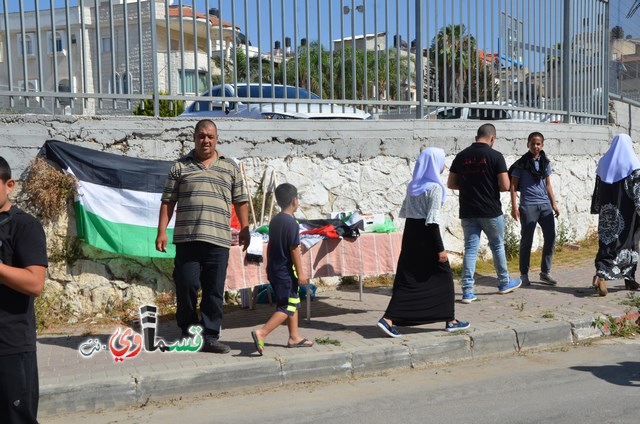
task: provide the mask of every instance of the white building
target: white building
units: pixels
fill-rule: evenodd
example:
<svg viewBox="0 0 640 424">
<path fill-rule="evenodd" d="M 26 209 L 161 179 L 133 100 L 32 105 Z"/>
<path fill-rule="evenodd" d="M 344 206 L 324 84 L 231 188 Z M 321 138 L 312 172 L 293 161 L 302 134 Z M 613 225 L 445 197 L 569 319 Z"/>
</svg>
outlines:
<svg viewBox="0 0 640 424">
<path fill-rule="evenodd" d="M 10 12 L 7 19 L 0 13 L 0 107 L 37 111 L 38 100 L 45 111 L 98 114 L 101 109 L 126 108 L 127 101 L 116 100 L 119 94 L 147 95 L 152 93 L 156 80 L 160 91 L 172 94 L 197 94 L 209 85 L 208 78 L 220 74 L 220 70 L 210 58 L 215 55 L 228 57 L 240 30 L 212 14 L 193 13 L 192 7 L 167 4 L 165 0 L 146 1 L 128 0 L 85 0 L 82 6 L 23 12 Z M 9 103 L 9 91 L 36 91 L 28 105 L 22 97 L 14 96 L 14 104 Z M 71 101 L 71 97 L 57 97 L 58 102 L 53 101 L 55 93 L 87 93 L 85 101 L 79 100 Z M 152 12 L 155 13 L 155 26 L 152 26 Z M 157 67 L 154 73 L 154 50 Z"/>
</svg>

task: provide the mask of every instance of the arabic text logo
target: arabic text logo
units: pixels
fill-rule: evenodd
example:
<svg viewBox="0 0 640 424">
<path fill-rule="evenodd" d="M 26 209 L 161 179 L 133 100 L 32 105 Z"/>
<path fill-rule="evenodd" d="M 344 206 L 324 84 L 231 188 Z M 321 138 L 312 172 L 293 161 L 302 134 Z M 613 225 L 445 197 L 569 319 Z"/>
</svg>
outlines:
<svg viewBox="0 0 640 424">
<path fill-rule="evenodd" d="M 108 346 L 101 344 L 99 338 L 89 339 L 80 345 L 79 352 L 83 357 L 90 357 L 99 352 L 109 350 L 116 363 L 136 357 L 142 351 L 152 352 L 156 351 L 165 352 L 198 352 L 203 344 L 202 330 L 201 326 L 191 326 L 188 331 L 191 337 L 183 338 L 168 344 L 164 339 L 156 337 L 157 323 L 157 307 L 153 305 L 145 305 L 140 308 L 140 318 L 142 334 L 136 332 L 129 328 L 117 328 L 109 339 Z"/>
</svg>

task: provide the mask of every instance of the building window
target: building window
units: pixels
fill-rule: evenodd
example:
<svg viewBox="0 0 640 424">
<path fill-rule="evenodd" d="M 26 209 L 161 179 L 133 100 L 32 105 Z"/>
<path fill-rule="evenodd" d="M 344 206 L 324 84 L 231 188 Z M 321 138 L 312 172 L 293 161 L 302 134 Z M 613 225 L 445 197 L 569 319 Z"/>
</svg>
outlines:
<svg viewBox="0 0 640 424">
<path fill-rule="evenodd" d="M 107 37 L 105 37 L 101 39 L 101 52 L 103 53 L 107 53 L 111 52 L 112 47 L 111 38 Z"/>
<path fill-rule="evenodd" d="M 180 49 L 180 40 L 176 39 L 171 39 L 170 42 L 170 50 L 173 51 L 179 51 Z"/>
<path fill-rule="evenodd" d="M 28 56 L 33 56 L 35 53 L 35 33 L 25 33 L 24 41 L 22 37 L 22 34 L 18 34 L 17 39 L 18 52 L 20 56 L 24 56 L 25 54 Z"/>
<path fill-rule="evenodd" d="M 207 76 L 207 72 L 203 71 L 198 71 L 196 75 L 196 70 L 191 69 L 191 70 L 178 70 L 179 78 L 179 85 L 178 90 L 181 94 L 196 93 L 201 93 L 209 87 L 209 84 Z"/>
<path fill-rule="evenodd" d="M 48 52 L 51 54 L 55 52 L 58 53 L 65 53 L 66 47 L 66 41 L 64 37 L 64 31 L 55 31 L 55 38 L 52 32 L 48 33 Z"/>
</svg>

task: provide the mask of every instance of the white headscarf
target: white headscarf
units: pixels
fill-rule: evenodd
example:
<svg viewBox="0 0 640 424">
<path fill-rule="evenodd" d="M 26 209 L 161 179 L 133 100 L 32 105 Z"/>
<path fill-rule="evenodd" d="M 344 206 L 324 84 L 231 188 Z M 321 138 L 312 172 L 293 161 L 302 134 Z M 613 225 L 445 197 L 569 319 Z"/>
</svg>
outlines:
<svg viewBox="0 0 640 424">
<path fill-rule="evenodd" d="M 610 184 L 617 182 L 627 177 L 635 170 L 640 168 L 640 162 L 633 148 L 630 136 L 623 134 L 618 134 L 613 139 L 610 147 L 603 157 L 599 160 L 596 172 L 602 182 Z"/>
<path fill-rule="evenodd" d="M 434 185 L 439 185 L 442 189 L 442 203 L 444 203 L 446 190 L 440 178 L 441 171 L 443 170 L 445 158 L 444 149 L 429 147 L 423 150 L 417 160 L 414 170 L 412 179 L 407 188 L 407 193 L 412 196 L 417 196 L 423 194 Z"/>
</svg>

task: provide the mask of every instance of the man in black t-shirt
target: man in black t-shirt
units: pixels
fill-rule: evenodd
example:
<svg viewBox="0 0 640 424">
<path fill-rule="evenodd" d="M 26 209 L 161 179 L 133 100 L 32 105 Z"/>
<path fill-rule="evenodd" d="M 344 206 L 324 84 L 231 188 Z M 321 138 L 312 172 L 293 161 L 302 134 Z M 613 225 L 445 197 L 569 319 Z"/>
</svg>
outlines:
<svg viewBox="0 0 640 424">
<path fill-rule="evenodd" d="M 492 252 L 497 275 L 499 292 L 505 294 L 513 291 L 521 285 L 520 279 L 509 279 L 504 244 L 505 223 L 499 193 L 509 191 L 509 180 L 506 163 L 502 154 L 492 149 L 496 135 L 496 128 L 491 124 L 484 124 L 477 131 L 476 142 L 456 155 L 450 169 L 447 185 L 450 189 L 460 191 L 459 200 L 460 206 L 459 213 L 462 223 L 465 246 L 462 275 L 462 303 L 470 303 L 478 299 L 474 293 L 474 275 L 481 233 L 484 232 L 489 241 L 489 246 Z"/>
<path fill-rule="evenodd" d="M 48 262 L 47 258 L 45 234 L 41 224 L 33 217 L 11 204 L 8 198 L 16 183 L 11 177 L 11 169 L 6 160 L 0 156 L 0 422 L 14 424 L 21 423 L 37 423 L 37 413 L 39 397 L 39 388 L 36 352 L 36 329 L 34 309 L 34 300 L 43 290 Z"/>
</svg>

